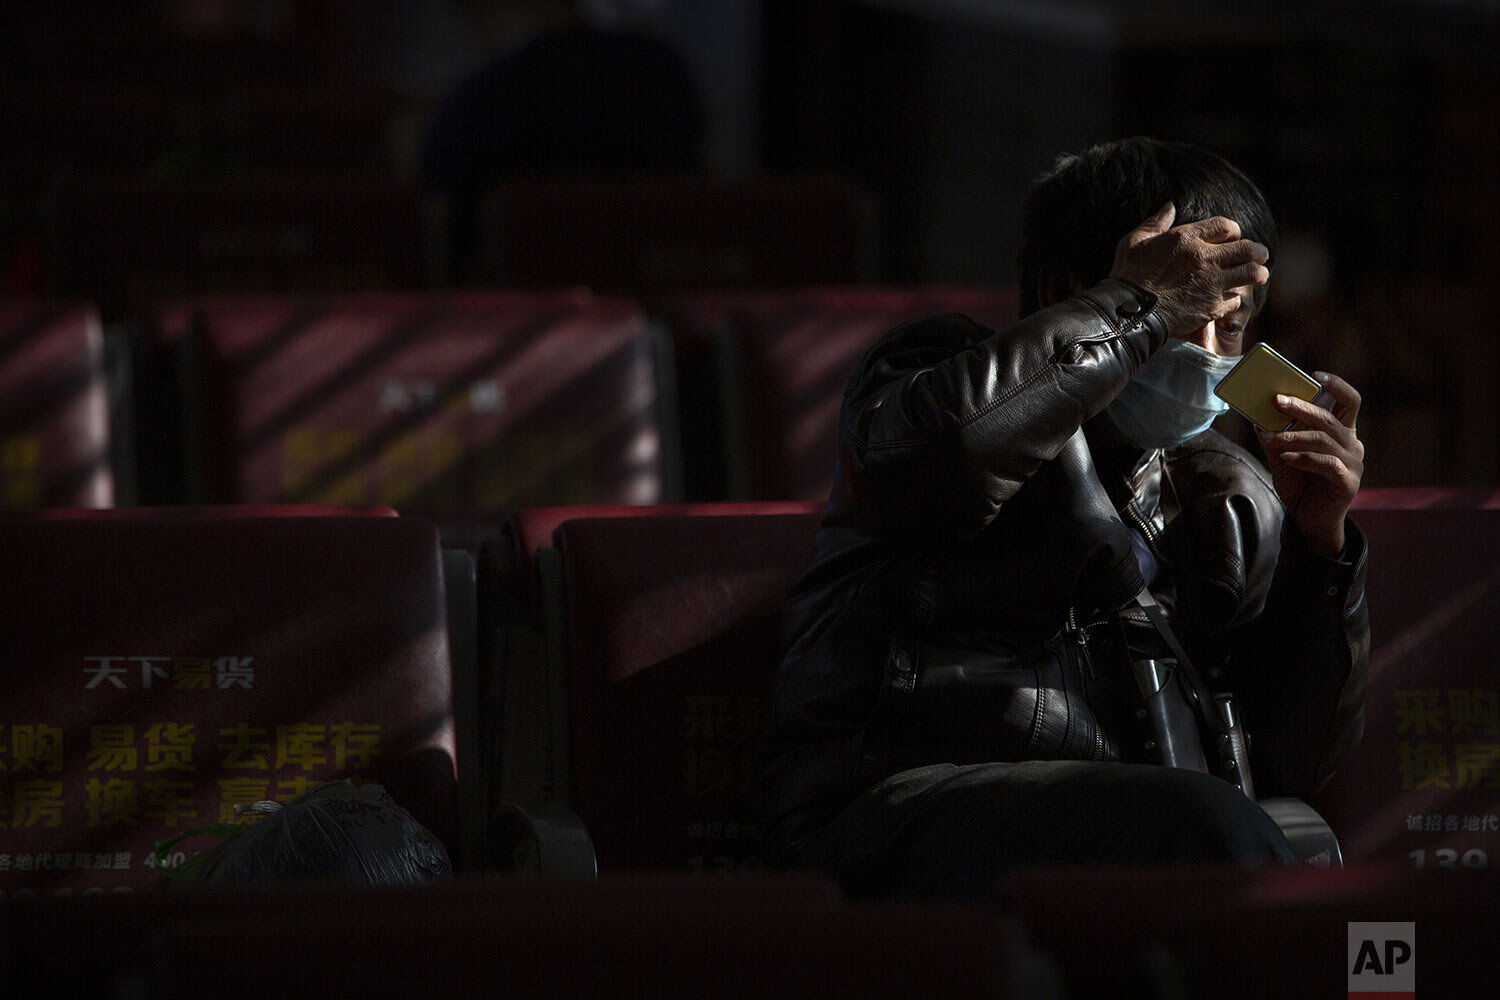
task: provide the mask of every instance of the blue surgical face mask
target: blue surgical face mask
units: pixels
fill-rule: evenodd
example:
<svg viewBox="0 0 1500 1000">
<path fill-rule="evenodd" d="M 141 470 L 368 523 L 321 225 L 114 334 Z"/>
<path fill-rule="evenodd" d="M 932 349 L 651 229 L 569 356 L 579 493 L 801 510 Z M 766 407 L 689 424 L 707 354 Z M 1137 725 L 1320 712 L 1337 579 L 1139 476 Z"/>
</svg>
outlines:
<svg viewBox="0 0 1500 1000">
<path fill-rule="evenodd" d="M 1229 409 L 1214 393 L 1214 388 L 1240 359 L 1216 355 L 1194 344 L 1173 339 L 1157 350 L 1139 369 L 1103 414 L 1125 441 L 1142 448 L 1171 448 L 1182 444 L 1208 429 L 1214 420 Z"/>
</svg>

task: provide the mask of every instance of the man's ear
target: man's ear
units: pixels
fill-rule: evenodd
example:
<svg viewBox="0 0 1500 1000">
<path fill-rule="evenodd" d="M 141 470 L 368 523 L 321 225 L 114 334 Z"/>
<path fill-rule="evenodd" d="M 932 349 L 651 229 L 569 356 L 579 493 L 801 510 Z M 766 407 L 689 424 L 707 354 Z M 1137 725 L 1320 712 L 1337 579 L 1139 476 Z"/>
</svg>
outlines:
<svg viewBox="0 0 1500 1000">
<path fill-rule="evenodd" d="M 1083 288 L 1083 283 L 1071 271 L 1044 267 L 1039 271 L 1037 279 L 1037 293 L 1039 306 L 1043 308 L 1064 301 Z"/>
</svg>

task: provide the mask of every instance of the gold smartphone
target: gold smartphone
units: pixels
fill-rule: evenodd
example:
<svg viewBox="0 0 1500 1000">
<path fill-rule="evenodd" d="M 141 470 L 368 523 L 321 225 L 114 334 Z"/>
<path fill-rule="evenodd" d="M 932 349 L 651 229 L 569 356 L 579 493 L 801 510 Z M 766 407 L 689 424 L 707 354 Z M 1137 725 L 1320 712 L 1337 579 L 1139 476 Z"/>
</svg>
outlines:
<svg viewBox="0 0 1500 1000">
<path fill-rule="evenodd" d="M 1238 412 L 1266 431 L 1274 433 L 1290 429 L 1297 421 L 1286 417 L 1274 404 L 1274 395 L 1281 394 L 1298 397 L 1328 409 L 1332 408 L 1333 396 L 1309 375 L 1264 343 L 1257 343 L 1223 378 L 1215 390 L 1216 395 Z"/>
</svg>

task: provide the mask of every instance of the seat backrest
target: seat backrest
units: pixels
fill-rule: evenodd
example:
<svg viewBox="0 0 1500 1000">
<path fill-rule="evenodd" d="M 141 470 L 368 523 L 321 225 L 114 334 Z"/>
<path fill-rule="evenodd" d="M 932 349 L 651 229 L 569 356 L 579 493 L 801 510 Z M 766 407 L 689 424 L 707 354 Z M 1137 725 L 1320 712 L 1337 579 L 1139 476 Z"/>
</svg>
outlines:
<svg viewBox="0 0 1500 1000">
<path fill-rule="evenodd" d="M 1500 683 L 1494 667 L 1500 635 L 1500 507 L 1412 507 L 1422 496 L 1386 492 L 1365 502 L 1388 505 L 1357 510 L 1354 518 L 1368 538 L 1370 560 L 1367 590 L 1373 636 L 1364 741 L 1328 783 L 1310 798 L 1339 836 L 1347 861 L 1392 858 L 1419 866 L 1484 867 L 1500 856 Z"/>
<path fill-rule="evenodd" d="M 1226 865 L 1036 867 L 1014 871 L 1002 892 L 1000 910 L 1015 916 L 1029 942 L 1061 979 L 1052 996 L 1177 995 L 1253 1000 L 1271 994 L 1288 997 L 1411 997 L 1384 942 L 1403 937 L 1412 947 L 1395 964 L 1421 979 L 1422 995 L 1459 996 L 1485 992 L 1496 971 L 1493 925 L 1500 911 L 1500 873 L 1416 871 L 1402 865 L 1366 863 L 1341 869 L 1272 864 L 1255 869 Z M 1375 939 L 1376 961 L 1358 959 L 1364 939 Z M 1418 972 L 1415 941 L 1401 932 L 1420 930 L 1423 945 Z"/>
<path fill-rule="evenodd" d="M 13 512 L 3 515 L 8 519 L 59 520 L 87 519 L 104 520 L 173 519 L 206 519 L 260 517 L 395 517 L 400 515 L 393 508 L 381 506 L 358 507 L 308 504 L 248 504 L 195 506 L 188 505 L 140 506 L 104 508 L 50 508 L 31 511 Z"/>
<path fill-rule="evenodd" d="M 599 292 L 651 298 L 672 290 L 735 287 L 767 287 L 856 282 L 864 279 L 871 242 L 864 193 L 845 177 L 808 175 L 726 180 L 691 174 L 586 178 L 535 178 L 500 182 L 488 196 L 484 211 L 483 274 L 508 286 L 533 287 L 585 284 Z"/>
<path fill-rule="evenodd" d="M 443 572 L 436 530 L 430 522 L 390 517 L 142 518 L 0 521 L 0 598 L 7 610 L 6 646 L 9 674 L 0 742 L 0 886 L 8 890 L 140 887 L 159 880 L 148 859 L 155 844 L 206 823 L 237 821 L 232 806 L 262 799 L 288 800 L 318 781 L 347 774 L 375 780 L 456 853 L 458 831 L 454 711 Z M 182 852 L 212 844 L 184 841 Z"/>
<path fill-rule="evenodd" d="M 390 154 L 389 126 L 395 100 L 387 94 L 348 87 L 242 81 L 215 94 L 144 85 L 139 81 L 81 82 L 70 78 L 18 84 L 0 94 L 0 120 L 8 139 L 7 163 L 21 178 L 40 184 L 59 174 L 87 177 L 169 176 L 178 181 L 218 177 L 271 168 L 322 169 L 352 171 L 388 169 Z"/>
<path fill-rule="evenodd" d="M 98 303 L 106 322 L 146 321 L 160 306 L 190 295 L 238 292 L 309 293 L 426 287 L 428 281 L 427 226 L 422 192 L 377 173 L 287 171 L 212 181 L 173 182 L 95 177 L 60 182 L 56 193 L 55 282 L 60 294 L 87 295 Z"/>
<path fill-rule="evenodd" d="M 797 874 L 729 882 L 654 875 L 585 883 L 503 880 L 353 891 L 321 888 L 295 892 L 169 892 L 85 900 L 11 900 L 3 909 L 16 958 L 10 978 L 16 996 L 85 996 L 128 982 L 143 995 L 173 1000 L 209 995 L 248 1000 L 263 996 L 263 985 L 227 973 L 227 967 L 254 964 L 264 981 L 293 982 L 310 995 L 354 996 L 467 995 L 480 983 L 502 984 L 505 997 L 613 996 L 742 1000 L 771 996 L 980 995 L 1001 998 L 1047 996 L 1042 969 L 1022 964 L 1023 944 L 1014 922 L 994 908 L 914 903 L 878 906 L 845 904 L 832 883 Z"/>
<path fill-rule="evenodd" d="M 836 451 L 838 414 L 845 387 L 861 356 L 888 330 L 905 321 L 945 312 L 960 312 L 995 330 L 1015 321 L 1019 300 L 1013 288 L 955 287 L 875 287 L 825 288 L 724 296 L 718 305 L 709 297 L 682 298 L 666 314 L 676 320 L 685 359 L 711 357 L 723 383 L 721 404 L 728 498 L 766 500 L 827 500 Z M 703 327 L 722 329 L 715 353 L 705 353 L 701 346 Z"/>
<path fill-rule="evenodd" d="M 11 302 L 0 304 L 0 509 L 55 507 L 108 507 L 115 501 L 110 449 L 110 406 L 103 337 L 98 315 L 91 306 Z"/>
<path fill-rule="evenodd" d="M 788 514 L 581 520 L 564 522 L 554 534 L 561 565 L 555 599 L 562 612 L 565 703 L 558 798 L 571 805 L 592 836 L 601 872 L 626 868 L 684 868 L 712 871 L 752 868 L 758 832 L 745 795 L 767 715 L 769 693 L 780 650 L 782 618 L 788 589 L 808 558 L 819 515 Z"/>
<path fill-rule="evenodd" d="M 657 315 L 671 336 L 684 473 L 684 497 L 690 500 L 718 500 L 747 494 L 744 430 L 739 403 L 740 396 L 734 318 L 740 310 L 777 301 L 789 293 L 784 290 L 734 290 L 724 291 L 681 292 L 665 296 L 656 303 Z"/>
<path fill-rule="evenodd" d="M 793 514 L 816 515 L 819 505 L 799 502 L 775 503 L 717 503 L 550 507 L 509 511 L 480 552 L 480 695 L 484 759 L 496 767 L 489 776 L 490 796 L 497 805 L 509 795 L 532 796 L 549 723 L 546 687 L 536 680 L 547 672 L 546 631 L 538 588 L 536 557 L 540 549 L 550 548 L 555 530 L 563 523 L 578 519 Z"/>
<path fill-rule="evenodd" d="M 1500 486 L 1468 486 L 1464 487 L 1391 487 L 1362 490 L 1356 497 L 1352 508 L 1357 510 L 1500 509 Z"/>
<path fill-rule="evenodd" d="M 526 508 L 509 511 L 502 517 L 492 550 L 495 569 L 509 576 L 508 586 L 525 589 L 529 603 L 533 584 L 534 557 L 538 549 L 550 545 L 557 527 L 568 521 L 587 519 L 647 517 L 746 516 L 782 514 L 819 514 L 823 505 L 805 501 L 768 501 L 764 502 L 715 502 L 639 505 L 593 505 Z"/>
<path fill-rule="evenodd" d="M 658 413 L 656 340 L 640 312 L 628 302 L 562 292 L 533 294 L 373 295 L 334 297 L 233 297 L 202 300 L 170 311 L 161 324 L 169 337 L 176 330 L 197 356 L 190 363 L 190 410 L 200 415 L 197 480 L 204 502 L 383 504 L 448 520 L 489 518 L 508 508 L 557 503 L 650 503 L 663 499 L 673 464 Z"/>
</svg>

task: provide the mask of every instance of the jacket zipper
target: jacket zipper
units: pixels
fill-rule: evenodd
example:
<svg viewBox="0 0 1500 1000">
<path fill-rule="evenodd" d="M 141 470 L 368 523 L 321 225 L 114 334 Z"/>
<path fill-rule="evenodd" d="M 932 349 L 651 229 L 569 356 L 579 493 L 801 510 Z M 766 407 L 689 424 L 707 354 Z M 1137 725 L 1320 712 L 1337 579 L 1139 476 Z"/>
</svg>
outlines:
<svg viewBox="0 0 1500 1000">
<path fill-rule="evenodd" d="M 1132 500 L 1127 505 L 1123 513 L 1141 533 L 1151 553 L 1163 567 L 1167 567 L 1171 565 L 1160 548 L 1159 539 L 1154 528 L 1137 507 L 1136 501 Z M 1233 603 L 1237 604 L 1242 594 L 1241 589 L 1226 581 L 1218 578 L 1211 578 L 1204 582 L 1220 587 L 1228 592 Z"/>
<path fill-rule="evenodd" d="M 1097 676 L 1094 670 L 1088 646 L 1087 626 L 1079 626 L 1076 608 L 1069 607 L 1067 617 L 1067 630 L 1072 633 L 1077 649 L 1077 653 L 1087 675 L 1092 680 L 1096 680 Z"/>
<path fill-rule="evenodd" d="M 1158 537 L 1154 528 L 1139 510 L 1134 499 L 1126 505 L 1123 513 L 1141 533 L 1151 553 L 1161 565 L 1166 566 L 1171 565 L 1160 548 Z"/>
<path fill-rule="evenodd" d="M 1092 625 L 1079 626 L 1076 609 L 1070 606 L 1067 617 L 1067 627 L 1073 634 L 1076 646 L 1076 653 L 1083 667 L 1085 673 L 1090 680 L 1097 680 L 1088 646 L 1088 630 Z M 1104 742 L 1102 732 L 1097 719 L 1094 718 L 1092 760 L 1099 760 L 1103 759 Z M 1087 693 L 1083 697 L 1087 704 Z"/>
</svg>

